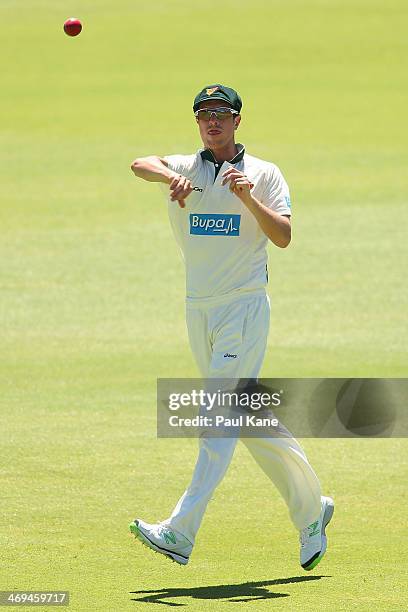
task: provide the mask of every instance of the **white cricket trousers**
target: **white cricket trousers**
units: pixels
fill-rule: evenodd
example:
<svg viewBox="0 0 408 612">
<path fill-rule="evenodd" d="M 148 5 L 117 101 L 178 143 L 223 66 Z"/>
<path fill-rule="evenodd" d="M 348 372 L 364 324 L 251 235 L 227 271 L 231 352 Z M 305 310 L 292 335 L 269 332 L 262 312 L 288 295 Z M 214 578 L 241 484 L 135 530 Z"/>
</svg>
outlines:
<svg viewBox="0 0 408 612">
<path fill-rule="evenodd" d="M 213 299 L 187 302 L 187 325 L 191 348 L 203 378 L 258 378 L 266 348 L 270 315 L 270 302 L 265 290 L 249 293 L 234 299 Z M 300 530 L 314 521 L 319 515 L 321 508 L 321 493 L 319 481 L 298 442 L 289 433 L 289 437 L 240 438 L 264 472 L 275 485 L 286 502 L 292 522 Z M 230 464 L 238 438 L 199 438 L 199 452 L 191 483 L 179 501 L 170 517 L 163 522 L 187 537 L 193 544 L 208 503 Z"/>
</svg>

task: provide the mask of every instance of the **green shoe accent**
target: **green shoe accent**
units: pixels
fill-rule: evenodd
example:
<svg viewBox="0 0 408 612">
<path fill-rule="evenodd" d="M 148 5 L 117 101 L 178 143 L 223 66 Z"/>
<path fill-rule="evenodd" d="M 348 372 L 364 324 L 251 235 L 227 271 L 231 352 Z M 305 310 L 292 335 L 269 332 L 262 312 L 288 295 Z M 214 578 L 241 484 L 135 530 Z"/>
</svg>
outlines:
<svg viewBox="0 0 408 612">
<path fill-rule="evenodd" d="M 319 534 L 319 529 L 317 529 L 318 525 L 319 525 L 319 521 L 315 521 L 315 522 L 309 525 L 308 528 L 310 530 L 309 533 L 309 537 Z"/>
<path fill-rule="evenodd" d="M 130 531 L 137 537 L 138 535 L 138 528 L 137 526 L 133 521 L 129 526 Z"/>
<path fill-rule="evenodd" d="M 170 531 L 166 531 L 162 533 L 167 544 L 172 544 L 176 545 L 177 542 L 174 533 Z"/>
</svg>

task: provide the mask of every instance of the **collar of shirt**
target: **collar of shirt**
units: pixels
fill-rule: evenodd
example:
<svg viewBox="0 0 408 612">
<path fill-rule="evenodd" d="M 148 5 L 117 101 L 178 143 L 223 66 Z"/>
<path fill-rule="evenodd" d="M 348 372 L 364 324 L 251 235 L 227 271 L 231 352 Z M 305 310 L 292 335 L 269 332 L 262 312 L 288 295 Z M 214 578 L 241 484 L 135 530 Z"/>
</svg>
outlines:
<svg viewBox="0 0 408 612">
<path fill-rule="evenodd" d="M 211 150 L 209 149 L 204 149 L 199 151 L 202 159 L 212 162 L 214 165 L 215 174 L 214 177 L 214 182 L 216 179 L 223 162 L 218 162 L 215 158 Z M 243 159 L 245 152 L 245 146 L 238 142 L 236 145 L 238 151 L 234 157 L 227 162 L 231 164 L 235 164 L 239 162 Z"/>
<path fill-rule="evenodd" d="M 228 160 L 228 163 L 233 164 L 237 163 L 243 159 L 245 152 L 245 146 L 237 142 L 236 146 L 238 151 L 236 155 L 230 160 Z M 218 162 L 215 158 L 211 150 L 209 149 L 200 150 L 201 159 L 209 161 L 213 163 L 222 165 L 222 162 Z"/>
</svg>

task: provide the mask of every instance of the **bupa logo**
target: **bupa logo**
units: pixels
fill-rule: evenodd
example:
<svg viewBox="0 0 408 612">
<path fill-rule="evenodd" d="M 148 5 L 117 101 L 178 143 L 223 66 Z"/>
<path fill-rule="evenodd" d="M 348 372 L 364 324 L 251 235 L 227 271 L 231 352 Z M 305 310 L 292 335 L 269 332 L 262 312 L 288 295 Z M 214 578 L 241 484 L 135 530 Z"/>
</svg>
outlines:
<svg viewBox="0 0 408 612">
<path fill-rule="evenodd" d="M 239 236 L 240 224 L 241 215 L 231 214 L 190 214 L 190 234 L 197 235 L 210 235 L 233 236 Z"/>
</svg>

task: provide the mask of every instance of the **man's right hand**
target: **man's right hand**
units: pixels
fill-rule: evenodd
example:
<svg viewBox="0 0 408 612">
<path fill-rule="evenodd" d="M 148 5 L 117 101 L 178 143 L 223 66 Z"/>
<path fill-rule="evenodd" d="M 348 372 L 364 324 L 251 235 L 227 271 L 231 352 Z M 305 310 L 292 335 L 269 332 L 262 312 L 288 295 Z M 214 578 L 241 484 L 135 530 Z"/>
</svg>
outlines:
<svg viewBox="0 0 408 612">
<path fill-rule="evenodd" d="M 185 199 L 190 195 L 193 190 L 190 180 L 183 176 L 179 174 L 175 174 L 173 178 L 170 181 L 170 197 L 171 201 L 177 201 L 180 207 L 183 208 L 185 207 Z"/>
<path fill-rule="evenodd" d="M 181 208 L 185 208 L 185 199 L 191 193 L 193 189 L 190 181 L 185 177 L 172 171 L 168 167 L 168 162 L 163 158 L 156 156 L 149 156 L 144 158 L 138 158 L 133 161 L 131 165 L 131 169 L 136 176 L 150 182 L 160 182 L 169 184 L 170 190 L 170 197 L 172 201 L 177 201 Z"/>
</svg>

